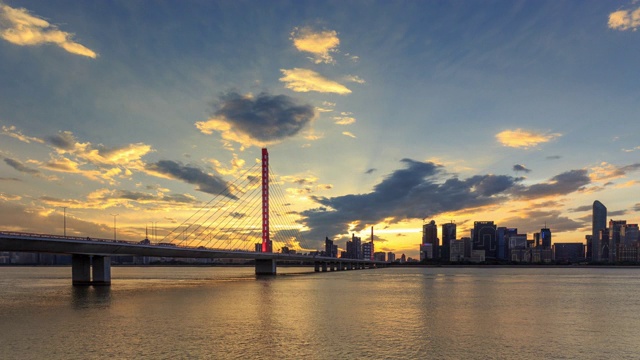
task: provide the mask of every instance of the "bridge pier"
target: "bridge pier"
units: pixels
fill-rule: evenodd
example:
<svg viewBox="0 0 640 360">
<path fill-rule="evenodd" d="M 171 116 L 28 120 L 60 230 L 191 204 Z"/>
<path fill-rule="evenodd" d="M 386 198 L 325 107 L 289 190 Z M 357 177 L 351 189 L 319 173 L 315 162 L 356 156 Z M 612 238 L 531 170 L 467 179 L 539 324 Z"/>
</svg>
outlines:
<svg viewBox="0 0 640 360">
<path fill-rule="evenodd" d="M 320 264 L 319 262 L 315 262 L 314 265 L 314 270 L 315 272 L 319 272 L 320 270 Z"/>
<path fill-rule="evenodd" d="M 327 272 L 327 264 L 326 262 L 322 262 L 322 272 Z"/>
<path fill-rule="evenodd" d="M 92 255 L 74 254 L 72 256 L 72 284 L 75 286 L 102 285 L 111 285 L 110 261 L 110 257 L 100 256 L 94 255 L 92 264 Z M 93 280 L 92 277 L 92 269 L 93 271 Z"/>
<path fill-rule="evenodd" d="M 258 275 L 275 275 L 276 273 L 276 260 L 274 259 L 256 259 L 255 262 L 255 274 Z"/>
</svg>

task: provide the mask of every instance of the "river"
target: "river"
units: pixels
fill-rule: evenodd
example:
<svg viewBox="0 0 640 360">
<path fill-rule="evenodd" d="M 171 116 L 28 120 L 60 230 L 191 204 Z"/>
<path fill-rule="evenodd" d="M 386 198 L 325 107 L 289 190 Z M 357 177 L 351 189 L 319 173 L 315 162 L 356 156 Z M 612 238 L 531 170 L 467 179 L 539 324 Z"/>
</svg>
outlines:
<svg viewBox="0 0 640 360">
<path fill-rule="evenodd" d="M 315 273 L 309 268 L 278 268 L 278 276 L 256 278 L 251 268 L 195 267 L 112 267 L 112 287 L 71 287 L 70 267 L 0 267 L 0 359 L 419 359 L 627 359 L 640 357 L 640 268 L 401 268 Z"/>
</svg>

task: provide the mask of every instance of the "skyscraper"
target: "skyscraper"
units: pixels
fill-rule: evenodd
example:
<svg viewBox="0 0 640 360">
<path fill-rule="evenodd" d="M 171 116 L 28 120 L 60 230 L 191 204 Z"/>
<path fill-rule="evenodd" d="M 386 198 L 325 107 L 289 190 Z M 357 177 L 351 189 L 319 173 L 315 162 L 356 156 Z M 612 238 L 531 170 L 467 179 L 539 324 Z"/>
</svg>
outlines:
<svg viewBox="0 0 640 360">
<path fill-rule="evenodd" d="M 618 248 L 621 243 L 621 235 L 622 227 L 626 225 L 626 220 L 609 220 L 609 226 L 610 244 L 609 248 L 610 254 L 610 261 L 617 261 L 617 252 Z"/>
<path fill-rule="evenodd" d="M 450 242 L 456 239 L 456 224 L 452 222 L 448 223 L 442 225 L 442 239 L 441 258 L 446 260 L 450 260 Z"/>
<path fill-rule="evenodd" d="M 596 200 L 593 204 L 592 215 L 592 247 L 591 251 L 592 257 L 592 261 L 597 262 L 602 260 L 602 248 L 600 236 L 600 230 L 605 229 L 607 226 L 606 220 L 607 216 L 607 208 L 600 202 Z"/>
<path fill-rule="evenodd" d="M 540 230 L 541 245 L 543 249 L 551 249 L 551 241 L 552 237 L 551 230 L 545 227 Z"/>
<path fill-rule="evenodd" d="M 431 220 L 429 223 L 423 224 L 423 239 L 422 244 L 432 244 L 433 258 L 439 258 L 439 240 L 437 236 L 437 226 L 434 220 Z"/>
<path fill-rule="evenodd" d="M 485 250 L 485 258 L 497 258 L 498 251 L 497 250 L 496 227 L 493 221 L 474 221 L 473 238 L 473 250 Z"/>
</svg>

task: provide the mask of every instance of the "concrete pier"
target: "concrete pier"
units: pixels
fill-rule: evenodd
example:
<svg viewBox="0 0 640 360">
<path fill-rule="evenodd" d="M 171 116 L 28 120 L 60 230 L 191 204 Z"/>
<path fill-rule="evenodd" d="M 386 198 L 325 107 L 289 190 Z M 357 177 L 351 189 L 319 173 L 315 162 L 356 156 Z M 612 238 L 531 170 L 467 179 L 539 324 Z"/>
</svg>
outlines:
<svg viewBox="0 0 640 360">
<path fill-rule="evenodd" d="M 92 260 L 93 260 L 92 266 L 93 274 L 92 285 L 103 285 L 107 286 L 111 285 L 111 270 L 110 272 L 111 265 L 111 261 L 110 257 L 106 256 L 93 256 Z"/>
<path fill-rule="evenodd" d="M 258 275 L 276 275 L 276 260 L 274 259 L 256 259 L 255 262 L 255 274 Z"/>
<path fill-rule="evenodd" d="M 102 285 L 111 286 L 111 264 L 110 257 L 94 255 L 72 254 L 72 284 L 75 286 Z"/>
</svg>

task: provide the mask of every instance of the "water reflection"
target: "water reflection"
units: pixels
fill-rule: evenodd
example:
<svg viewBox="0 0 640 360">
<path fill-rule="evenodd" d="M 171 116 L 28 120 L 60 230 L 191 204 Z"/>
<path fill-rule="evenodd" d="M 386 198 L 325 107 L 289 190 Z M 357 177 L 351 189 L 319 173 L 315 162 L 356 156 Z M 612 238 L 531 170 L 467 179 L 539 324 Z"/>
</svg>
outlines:
<svg viewBox="0 0 640 360">
<path fill-rule="evenodd" d="M 111 288 L 108 286 L 72 286 L 72 305 L 74 309 L 103 308 L 108 308 L 111 304 Z"/>
</svg>

